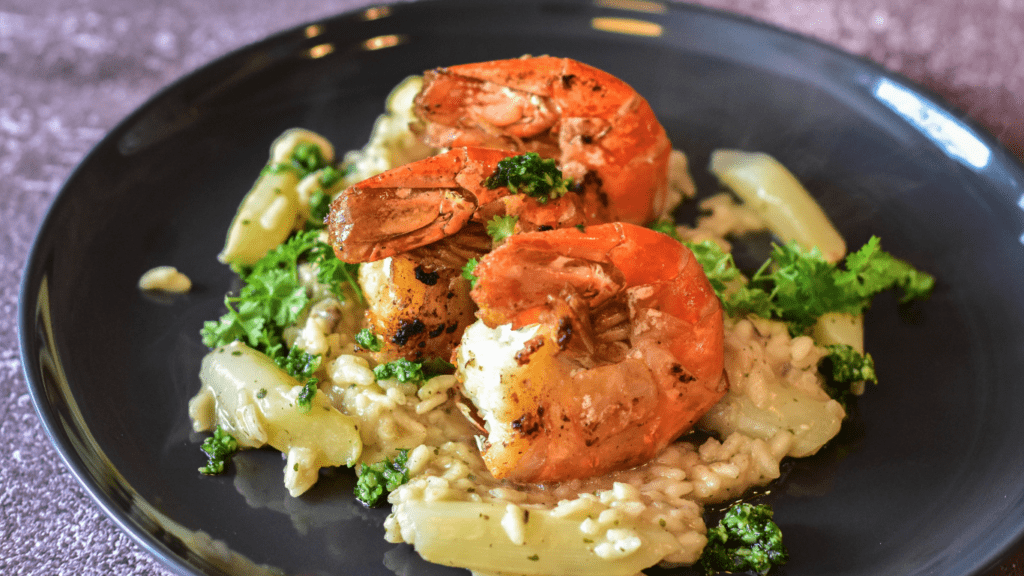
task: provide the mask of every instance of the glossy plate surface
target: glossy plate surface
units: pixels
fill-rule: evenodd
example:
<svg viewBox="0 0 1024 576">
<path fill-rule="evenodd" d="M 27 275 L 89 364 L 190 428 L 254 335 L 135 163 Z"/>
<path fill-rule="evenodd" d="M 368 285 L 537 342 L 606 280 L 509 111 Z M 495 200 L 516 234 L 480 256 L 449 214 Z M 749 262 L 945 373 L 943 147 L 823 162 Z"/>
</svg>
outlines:
<svg viewBox="0 0 1024 576">
<path fill-rule="evenodd" d="M 106 512 L 144 546 L 182 574 L 254 574 L 256 565 L 292 574 L 441 575 L 460 571 L 424 564 L 408 546 L 393 546 L 382 539 L 385 510 L 366 510 L 351 499 L 352 473 L 338 470 L 301 499 L 289 499 L 281 483 L 282 460 L 271 452 L 251 451 L 236 458 L 236 474 L 207 479 L 195 471 L 203 460 L 185 414 L 187 399 L 197 391 L 203 321 L 217 318 L 234 275 L 215 260 L 234 210 L 266 160 L 269 143 L 287 127 L 301 126 L 322 132 L 341 150 L 362 146 L 389 90 L 405 76 L 435 66 L 532 54 L 569 55 L 624 78 L 651 102 L 676 146 L 688 152 L 702 194 L 715 190 L 705 167 L 712 148 L 733 147 L 770 152 L 795 172 L 815 194 L 853 247 L 877 233 L 886 249 L 939 276 L 932 300 L 899 310 L 892 297 L 879 297 L 867 318 L 867 338 L 882 384 L 869 390 L 839 439 L 816 457 L 794 463 L 771 495 L 792 556 L 784 575 L 981 574 L 1019 539 L 1024 523 L 1024 417 L 1024 262 L 1021 166 L 989 136 L 926 93 L 873 65 L 787 33 L 714 12 L 673 4 L 661 12 L 636 12 L 569 1 L 495 2 L 449 1 L 398 5 L 376 13 L 345 15 L 278 35 L 225 57 L 167 88 L 108 135 L 66 183 L 41 229 L 24 278 L 21 318 L 24 362 L 40 417 L 72 471 Z M 136 282 L 145 269 L 173 264 L 192 277 L 195 287 L 189 295 L 161 299 L 138 292 Z"/>
</svg>

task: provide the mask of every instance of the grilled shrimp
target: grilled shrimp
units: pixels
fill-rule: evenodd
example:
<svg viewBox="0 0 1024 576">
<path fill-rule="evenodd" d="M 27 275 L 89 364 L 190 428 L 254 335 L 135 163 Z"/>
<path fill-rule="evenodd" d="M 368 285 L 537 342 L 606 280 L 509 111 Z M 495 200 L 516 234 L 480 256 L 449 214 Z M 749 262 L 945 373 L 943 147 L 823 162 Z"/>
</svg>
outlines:
<svg viewBox="0 0 1024 576">
<path fill-rule="evenodd" d="M 415 361 L 431 358 L 450 359 L 452 351 L 457 345 L 465 328 L 474 321 L 475 306 L 469 296 L 470 286 L 458 266 L 431 266 L 430 262 L 403 254 L 364 264 L 359 267 L 359 280 L 368 304 L 365 319 L 366 326 L 382 338 L 381 357 L 387 359 L 400 357 Z M 491 240 L 485 239 L 489 248 Z"/>
<path fill-rule="evenodd" d="M 591 179 L 581 182 L 578 191 L 544 203 L 521 194 L 515 194 L 505 187 L 489 188 L 483 182 L 495 172 L 499 161 L 516 153 L 511 151 L 470 147 L 462 147 L 390 170 L 356 184 L 343 191 L 332 203 L 327 221 L 331 243 L 339 259 L 350 263 L 374 261 L 425 246 L 456 234 L 471 224 L 481 224 L 498 215 L 515 215 L 520 217 L 518 230 L 533 230 L 542 227 L 554 228 L 603 221 L 607 219 L 596 185 Z"/>
<path fill-rule="evenodd" d="M 625 82 L 603 71 L 571 59 L 540 56 L 466 64 L 426 71 L 422 90 L 415 99 L 415 112 L 424 125 L 413 127 L 428 144 L 439 147 L 478 146 L 534 152 L 557 160 L 565 176 L 576 180 L 595 172 L 618 220 L 643 224 L 664 211 L 669 200 L 667 177 L 670 141 L 647 101 Z"/>
<path fill-rule="evenodd" d="M 473 415 L 488 432 L 482 455 L 494 477 L 526 482 L 545 483 L 592 476 L 637 465 L 653 457 L 692 425 L 725 394 L 727 386 L 723 376 L 723 319 L 721 306 L 699 263 L 685 246 L 665 235 L 626 222 L 589 226 L 583 231 L 572 228 L 515 235 L 480 260 L 474 272 L 478 280 L 470 295 L 479 307 L 479 320 L 467 329 L 455 354 L 464 396 L 476 406 Z"/>
<path fill-rule="evenodd" d="M 347 188 L 333 202 L 328 220 L 330 240 L 339 258 L 348 262 L 371 262 L 360 268 L 360 280 L 367 297 L 366 325 L 384 339 L 383 356 L 417 360 L 428 357 L 449 359 L 465 327 L 474 321 L 475 306 L 469 298 L 469 284 L 460 274 L 466 262 L 489 251 L 492 245 L 483 223 L 497 215 L 519 215 L 516 232 L 602 221 L 606 213 L 592 180 L 582 184 L 578 191 L 544 203 L 501 187 L 491 189 L 483 183 L 495 170 L 499 161 L 515 152 L 478 148 L 460 148 L 384 172 Z"/>
</svg>

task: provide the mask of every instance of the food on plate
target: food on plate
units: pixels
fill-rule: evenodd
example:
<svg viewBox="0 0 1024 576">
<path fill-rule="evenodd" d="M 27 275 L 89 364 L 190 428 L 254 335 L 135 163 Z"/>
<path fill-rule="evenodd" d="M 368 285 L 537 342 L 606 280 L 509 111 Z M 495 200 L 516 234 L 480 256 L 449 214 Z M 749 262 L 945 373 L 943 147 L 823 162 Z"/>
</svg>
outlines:
<svg viewBox="0 0 1024 576">
<path fill-rule="evenodd" d="M 238 451 L 239 447 L 238 441 L 230 434 L 226 432 L 218 425 L 213 431 L 213 435 L 204 439 L 201 448 L 207 455 L 208 461 L 207 465 L 199 468 L 199 472 L 209 475 L 213 475 L 222 473 L 227 462 L 234 453 Z"/>
<path fill-rule="evenodd" d="M 427 561 L 466 568 L 478 574 L 510 573 L 509 568 L 523 574 L 538 575 L 588 574 L 631 576 L 654 564 L 678 547 L 671 533 L 656 524 L 604 529 L 594 522 L 591 538 L 579 531 L 584 509 L 545 509 L 493 502 L 432 503 L 411 501 L 402 505 L 400 515 L 405 526 L 415 527 L 417 538 L 415 542 L 416 549 Z M 619 491 L 629 493 L 628 485 L 618 484 Z"/>
<path fill-rule="evenodd" d="M 281 135 L 271 146 L 269 161 L 252 188 L 244 198 L 229 228 L 225 245 L 218 257 L 221 262 L 251 266 L 270 250 L 284 242 L 294 231 L 303 227 L 310 215 L 313 190 L 320 190 L 323 199 L 340 180 L 340 175 L 334 167 L 334 150 L 330 143 L 320 135 L 304 129 L 292 129 Z M 300 201 L 300 189 L 312 195 L 304 202 Z"/>
<path fill-rule="evenodd" d="M 711 156 L 709 170 L 744 202 L 768 222 L 771 229 L 785 245 L 793 240 L 806 249 L 817 248 L 828 262 L 838 262 L 846 253 L 845 241 L 831 223 L 821 208 L 792 173 L 770 155 L 760 152 L 746 152 L 738 150 L 715 150 Z"/>
<path fill-rule="evenodd" d="M 740 572 L 766 573 L 772 566 L 787 563 L 788 553 L 782 543 L 781 529 L 772 521 L 773 513 L 769 506 L 739 503 L 729 508 L 718 525 L 708 530 L 708 545 L 701 559 L 700 565 L 706 574 L 725 572 L 731 573 Z"/>
<path fill-rule="evenodd" d="M 476 281 L 471 295 L 479 307 L 479 321 L 468 329 L 456 354 L 464 395 L 474 404 L 488 434 L 481 454 L 493 476 L 519 482 L 548 483 L 595 476 L 645 463 L 689 428 L 724 395 L 727 385 L 723 377 L 723 330 L 721 306 L 701 267 L 686 247 L 664 234 L 632 224 L 612 223 L 515 235 L 482 258 L 474 270 Z"/>
<path fill-rule="evenodd" d="M 284 469 L 285 483 L 293 497 L 303 493 L 316 482 L 319 469 L 326 466 L 353 466 L 357 460 L 362 447 L 354 419 L 333 407 L 324 394 L 317 391 L 307 400 L 303 400 L 304 386 L 267 356 L 237 341 L 217 348 L 204 358 L 200 375 L 202 389 L 189 403 L 189 417 L 203 429 L 214 428 L 230 435 L 240 448 L 257 448 L 268 445 L 284 453 L 287 459 Z"/>
<path fill-rule="evenodd" d="M 366 300 L 365 325 L 367 330 L 380 341 L 375 350 L 363 345 L 364 350 L 376 352 L 379 358 L 403 358 L 413 361 L 421 361 L 428 358 L 448 359 L 460 340 L 462 332 L 475 320 L 473 303 L 469 296 L 470 284 L 462 275 L 463 260 L 453 264 L 419 260 L 408 254 L 403 254 L 359 265 L 358 280 Z M 475 255 L 485 247 L 462 245 L 462 249 Z M 490 239 L 485 236 L 480 241 L 489 247 Z M 463 235 L 460 240 L 468 240 L 471 236 Z"/>
<path fill-rule="evenodd" d="M 545 165 L 535 154 L 518 157 L 511 151 L 473 147 L 462 147 L 392 169 L 345 189 L 333 201 L 327 222 L 331 242 L 340 260 L 353 263 L 375 261 L 431 244 L 463 231 L 482 237 L 483 225 L 496 216 L 515 216 L 522 231 L 606 221 L 607 216 L 598 196 L 599 188 L 584 185 L 569 192 L 570 181 L 557 182 L 542 193 L 529 194 L 536 186 L 524 187 L 521 194 L 507 176 L 502 180 L 500 168 L 508 165 L 501 160 L 517 158 L 535 159 L 535 164 Z M 520 167 L 520 171 L 531 170 L 532 166 Z"/>
<path fill-rule="evenodd" d="M 362 294 L 356 281 L 354 267 L 337 260 L 316 229 L 295 233 L 287 241 L 271 250 L 251 267 L 236 264 L 235 268 L 244 283 L 237 296 L 225 295 L 226 312 L 219 320 L 206 322 L 201 332 L 204 345 L 214 348 L 240 341 L 269 357 L 279 366 L 287 369 L 305 385 L 319 366 L 314 357 L 322 354 L 338 337 L 329 342 L 324 333 L 334 331 L 345 335 L 357 325 Z"/>
<path fill-rule="evenodd" d="M 141 290 L 152 291 L 158 291 L 181 294 L 189 292 L 192 286 L 190 278 L 172 266 L 157 266 L 145 272 L 140 278 L 138 285 Z"/>
<path fill-rule="evenodd" d="M 411 544 L 424 559 L 485 574 L 633 576 L 653 564 L 739 567 L 736 557 L 747 557 L 758 572 L 786 559 L 769 509 L 738 508 L 719 529 L 705 526 L 704 507 L 729 501 L 780 477 L 783 458 L 815 454 L 840 430 L 849 401 L 875 379 L 871 356 L 864 351 L 862 313 L 878 290 L 901 287 L 907 299 L 926 296 L 934 280 L 881 250 L 877 238 L 848 256 L 783 241 L 760 270 L 739 270 L 727 248 L 746 230 L 763 225 L 784 238 L 784 227 L 755 202 L 715 201 L 715 227 L 691 229 L 662 219 L 670 182 L 683 191 L 692 185 L 685 156 L 673 150 L 645 100 L 618 79 L 576 61 L 544 57 L 455 66 L 405 80 L 391 93 L 367 145 L 336 162 L 329 141 L 307 130 L 288 131 L 272 147 L 270 161 L 239 209 L 221 256 L 245 281 L 237 296 L 225 297 L 225 315 L 202 328 L 203 342 L 212 349 L 203 363 L 201 390 L 189 405 L 195 431 L 212 431 L 205 473 L 220 470 L 233 448 L 269 445 L 288 454 L 283 482 L 296 497 L 313 487 L 320 467 L 348 465 L 358 474 L 355 496 L 368 505 L 391 504 L 383 535 L 390 542 Z M 812 197 L 801 187 L 769 195 L 803 206 Z M 753 527 L 767 543 L 737 542 L 729 531 Z M 814 225 L 832 229 L 793 240 L 838 236 L 826 218 Z M 757 186 L 773 187 L 779 179 L 759 173 Z M 282 187 L 283 202 L 266 193 L 269 185 Z"/>
<path fill-rule="evenodd" d="M 590 173 L 600 179 L 616 219 L 641 225 L 670 208 L 667 167 L 671 148 L 667 135 L 647 101 L 625 82 L 608 73 L 573 59 L 537 56 L 450 66 L 425 72 L 422 91 L 416 98 L 416 114 L 423 123 L 414 127 L 430 145 L 440 147 L 481 146 L 525 152 L 537 152 L 543 157 L 556 159 L 564 175 L 578 182 Z"/>
<path fill-rule="evenodd" d="M 472 147 L 462 147 L 388 170 L 343 190 L 332 203 L 327 225 L 331 242 L 339 259 L 352 263 L 368 263 L 358 273 L 368 305 L 367 326 L 384 339 L 384 354 L 418 360 L 428 357 L 449 358 L 464 329 L 473 321 L 474 306 L 469 297 L 469 284 L 461 272 L 467 261 L 478 258 L 491 249 L 494 227 L 504 223 L 508 233 L 602 222 L 608 216 L 599 198 L 600 191 L 594 184 L 576 185 L 562 178 L 552 160 L 542 160 L 535 153 L 517 157 L 514 152 Z"/>
<path fill-rule="evenodd" d="M 785 455 L 798 458 L 812 455 L 838 433 L 846 413 L 842 403 L 829 395 L 819 374 L 818 365 L 828 355 L 806 335 L 791 337 L 785 324 L 756 317 L 728 317 L 725 346 L 726 370 L 731 389 L 700 420 L 700 427 L 727 438 L 733 432 L 767 441 L 785 432 L 791 436 Z"/>
</svg>

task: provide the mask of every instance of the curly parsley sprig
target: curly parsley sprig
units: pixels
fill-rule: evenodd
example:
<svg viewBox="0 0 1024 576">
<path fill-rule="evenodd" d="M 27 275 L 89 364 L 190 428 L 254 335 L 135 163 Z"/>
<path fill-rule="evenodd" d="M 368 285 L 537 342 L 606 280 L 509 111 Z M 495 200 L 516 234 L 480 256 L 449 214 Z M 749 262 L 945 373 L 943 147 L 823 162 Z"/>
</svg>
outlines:
<svg viewBox="0 0 1024 576">
<path fill-rule="evenodd" d="M 470 282 L 471 287 L 475 287 L 478 280 L 478 278 L 475 273 L 475 269 L 479 263 L 479 258 L 470 258 L 462 268 L 461 276 Z"/>
<path fill-rule="evenodd" d="M 727 312 L 732 315 L 747 313 L 785 321 L 793 334 L 803 333 L 823 314 L 833 312 L 860 314 L 869 307 L 875 295 L 890 288 L 902 291 L 901 302 L 926 298 L 934 287 L 934 277 L 883 251 L 878 237 L 872 237 L 861 249 L 848 255 L 840 265 L 827 262 L 818 250 L 803 251 L 795 242 L 775 246 L 769 259 L 744 283 L 740 282 L 740 272 L 736 268 L 731 255 L 722 251 L 713 242 L 687 243 L 703 267 Z"/>
<path fill-rule="evenodd" d="M 309 390 L 309 382 L 320 361 L 319 355 L 310 355 L 299 349 L 288 350 L 283 339 L 284 329 L 298 320 L 309 304 L 309 298 L 298 276 L 297 265 L 305 260 L 318 266 L 317 281 L 327 285 L 333 294 L 340 299 L 345 299 L 345 285 L 350 286 L 356 297 L 362 299 L 362 294 L 356 281 L 357 266 L 345 263 L 335 258 L 332 247 L 319 240 L 319 233 L 315 231 L 299 231 L 251 267 L 234 267 L 245 283 L 237 297 L 225 296 L 225 304 L 227 311 L 219 320 L 206 322 L 201 332 L 204 344 L 212 349 L 238 340 L 265 354 L 305 385 L 309 401 L 316 390 Z M 304 407 L 300 397 L 300 410 Z"/>
<path fill-rule="evenodd" d="M 503 216 L 496 216 L 486 223 L 486 232 L 491 238 L 495 245 L 497 245 L 510 236 L 515 233 L 515 227 L 519 220 L 519 216 L 509 215 Z"/>
</svg>

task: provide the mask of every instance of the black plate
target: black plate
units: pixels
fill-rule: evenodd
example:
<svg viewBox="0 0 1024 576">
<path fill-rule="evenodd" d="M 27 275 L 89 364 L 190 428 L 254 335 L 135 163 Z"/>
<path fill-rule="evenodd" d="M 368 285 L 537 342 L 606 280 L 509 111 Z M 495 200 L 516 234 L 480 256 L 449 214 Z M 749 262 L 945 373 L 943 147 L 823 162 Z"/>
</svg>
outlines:
<svg viewBox="0 0 1024 576">
<path fill-rule="evenodd" d="M 214 260 L 233 212 L 263 164 L 272 138 L 293 125 L 319 130 L 343 150 L 362 146 L 389 90 L 405 75 L 439 65 L 543 53 L 573 57 L 622 76 L 650 101 L 676 145 L 689 153 L 697 180 L 706 192 L 715 186 L 704 168 L 712 148 L 736 147 L 772 153 L 804 180 L 854 247 L 878 233 L 886 249 L 939 276 L 933 299 L 900 311 L 891 297 L 880 297 L 867 318 L 868 349 L 873 352 L 882 384 L 860 399 L 858 413 L 835 443 L 814 458 L 794 463 L 772 496 L 793 560 L 780 572 L 788 575 L 977 574 L 990 568 L 1018 539 L 1024 527 L 1024 417 L 1024 262 L 1021 166 L 993 139 L 936 98 L 870 64 L 820 44 L 738 18 L 679 4 L 644 13 L 571 1 L 406 3 L 374 12 L 344 15 L 287 32 L 226 56 L 166 89 L 110 133 L 71 176 L 44 222 L 24 275 L 21 316 L 23 359 L 38 411 L 56 447 L 96 502 L 142 545 L 181 573 L 253 574 L 247 562 L 277 567 L 291 574 L 455 574 L 459 571 L 424 564 L 407 546 L 388 545 L 382 538 L 385 510 L 365 510 L 351 499 L 352 474 L 339 470 L 301 499 L 288 498 L 282 486 L 279 455 L 257 450 L 238 457 L 236 474 L 210 479 L 195 472 L 203 460 L 187 422 L 186 401 L 198 388 L 202 321 L 218 317 L 233 274 Z M 140 273 L 161 263 L 176 265 L 192 277 L 196 288 L 187 295 L 158 300 L 135 289 Z"/>
</svg>

